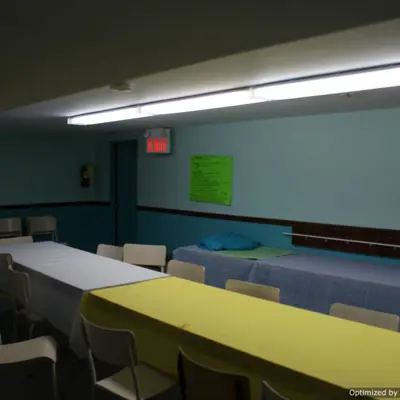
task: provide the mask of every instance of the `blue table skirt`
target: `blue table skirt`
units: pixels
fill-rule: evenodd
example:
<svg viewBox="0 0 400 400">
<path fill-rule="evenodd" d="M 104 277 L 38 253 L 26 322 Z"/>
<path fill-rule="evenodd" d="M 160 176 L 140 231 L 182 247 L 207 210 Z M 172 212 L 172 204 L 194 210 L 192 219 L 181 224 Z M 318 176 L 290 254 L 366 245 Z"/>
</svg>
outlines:
<svg viewBox="0 0 400 400">
<path fill-rule="evenodd" d="M 236 279 L 278 287 L 281 291 L 281 303 L 327 314 L 332 303 L 343 303 L 366 308 L 400 315 L 400 266 L 382 264 L 347 260 L 340 258 L 299 254 L 276 257 L 258 261 L 239 259 L 232 257 L 220 255 L 215 252 L 205 251 L 193 246 L 177 248 L 173 253 L 174 259 L 202 265 L 206 268 L 206 284 L 224 289 L 227 279 Z"/>
</svg>

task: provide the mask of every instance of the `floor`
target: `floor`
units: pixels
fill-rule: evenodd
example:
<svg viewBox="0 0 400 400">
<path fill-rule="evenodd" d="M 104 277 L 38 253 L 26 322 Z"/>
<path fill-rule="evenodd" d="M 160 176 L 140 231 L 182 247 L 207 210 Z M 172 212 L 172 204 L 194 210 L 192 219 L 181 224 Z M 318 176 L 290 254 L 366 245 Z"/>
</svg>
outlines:
<svg viewBox="0 0 400 400">
<path fill-rule="evenodd" d="M 38 327 L 34 336 L 48 335 L 49 334 L 57 340 L 58 345 L 57 368 L 57 373 L 59 400 L 91 400 L 91 385 L 90 372 L 87 361 L 78 359 L 68 346 L 68 342 L 65 336 L 55 331 L 48 327 Z M 36 362 L 31 365 L 24 366 L 24 374 L 23 379 L 17 380 L 8 377 L 21 376 L 9 366 L 0 365 L 0 393 L 7 394 L 1 399 L 8 400 L 27 400 L 34 399 L 49 400 L 54 398 L 51 391 L 51 381 L 49 381 L 51 374 L 51 364 L 44 362 Z M 12 317 L 7 313 L 0 313 L 0 328 L 3 344 L 7 343 L 11 338 L 11 326 Z M 162 395 L 153 398 L 152 400 L 181 400 L 178 388 L 174 388 L 170 391 Z M 119 398 L 97 389 L 95 400 L 110 400 Z M 99 365 L 99 373 L 101 377 L 109 376 L 113 372 L 109 366 Z M 18 339 L 20 341 L 26 339 L 25 333 L 20 333 Z M 29 368 L 29 372 L 25 374 L 26 368 Z"/>
</svg>

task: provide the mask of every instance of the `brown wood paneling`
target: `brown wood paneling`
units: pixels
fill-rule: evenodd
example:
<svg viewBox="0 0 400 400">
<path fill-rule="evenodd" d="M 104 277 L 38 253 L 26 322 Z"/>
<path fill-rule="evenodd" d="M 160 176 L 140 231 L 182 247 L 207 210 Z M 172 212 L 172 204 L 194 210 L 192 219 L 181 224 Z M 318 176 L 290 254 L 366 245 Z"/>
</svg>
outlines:
<svg viewBox="0 0 400 400">
<path fill-rule="evenodd" d="M 400 258 L 400 250 L 393 247 L 386 247 L 352 242 L 352 240 L 369 242 L 393 244 L 399 246 L 400 244 L 400 230 L 392 230 L 372 228 L 348 226 L 297 222 L 292 226 L 292 232 L 296 234 L 304 234 L 342 239 L 348 239 L 348 242 L 293 236 L 291 241 L 294 245 L 299 246 L 345 252 L 384 257 Z"/>
<path fill-rule="evenodd" d="M 275 219 L 270 219 L 257 217 L 243 216 L 227 214 L 212 213 L 195 211 L 154 207 L 142 206 L 137 206 L 138 211 L 144 211 L 162 213 L 194 217 L 227 220 L 245 222 L 261 224 L 280 225 L 285 226 L 292 226 L 294 221 Z"/>
<path fill-rule="evenodd" d="M 344 242 L 311 238 L 292 236 L 292 241 L 293 245 L 297 246 L 329 250 L 383 257 L 400 258 L 400 249 L 395 249 L 391 247 L 373 246 L 366 244 L 352 243 L 351 240 L 385 243 L 396 245 L 400 245 L 400 230 L 394 230 L 326 224 L 276 219 L 223 214 L 164 208 L 142 206 L 138 206 L 137 209 L 143 211 L 181 215 L 193 217 L 228 220 L 261 224 L 278 225 L 283 226 L 292 227 L 292 233 L 336 238 L 341 239 L 348 239 L 350 242 Z"/>
</svg>

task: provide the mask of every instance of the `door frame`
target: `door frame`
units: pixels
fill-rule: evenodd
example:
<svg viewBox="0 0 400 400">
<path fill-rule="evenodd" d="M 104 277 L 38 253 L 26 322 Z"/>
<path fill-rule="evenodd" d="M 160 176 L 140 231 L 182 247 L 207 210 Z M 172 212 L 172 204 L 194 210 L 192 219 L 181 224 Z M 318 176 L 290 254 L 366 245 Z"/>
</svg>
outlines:
<svg viewBox="0 0 400 400">
<path fill-rule="evenodd" d="M 111 170 L 110 177 L 111 181 L 110 186 L 111 192 L 110 196 L 111 200 L 111 204 L 113 208 L 112 214 L 113 224 L 113 244 L 118 246 L 120 237 L 119 216 L 119 199 L 121 179 L 121 174 L 119 168 L 119 148 L 123 143 L 136 142 L 136 158 L 135 162 L 138 163 L 138 142 L 135 138 L 135 140 L 131 140 L 117 141 L 110 142 L 110 162 Z M 136 176 L 135 180 L 137 185 L 137 165 L 136 168 Z"/>
<path fill-rule="evenodd" d="M 111 180 L 111 186 L 110 184 L 111 192 L 111 202 L 113 210 L 113 217 L 112 215 L 113 223 L 113 244 L 117 246 L 118 240 L 118 190 L 118 142 L 111 142 L 110 147 L 111 156 L 110 158 L 111 172 L 110 176 Z"/>
</svg>

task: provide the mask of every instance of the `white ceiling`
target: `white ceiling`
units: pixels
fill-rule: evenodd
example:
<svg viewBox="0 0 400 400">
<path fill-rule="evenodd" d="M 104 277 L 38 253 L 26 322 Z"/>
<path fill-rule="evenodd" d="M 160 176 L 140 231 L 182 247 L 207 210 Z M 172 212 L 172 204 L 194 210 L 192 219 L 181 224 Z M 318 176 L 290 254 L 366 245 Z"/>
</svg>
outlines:
<svg viewBox="0 0 400 400">
<path fill-rule="evenodd" d="M 239 54 L 143 77 L 136 80 L 134 88 L 131 92 L 113 92 L 108 86 L 0 113 L 0 128 L 12 129 L 16 128 L 33 130 L 48 129 L 57 132 L 66 132 L 79 128 L 67 126 L 65 119 L 69 116 L 119 107 L 234 88 L 321 74 L 395 63 L 400 63 L 400 19 L 383 23 Z M 400 107 L 400 90 L 396 88 L 354 94 L 350 97 L 345 95 L 257 104 L 239 107 L 134 120 L 121 123 L 113 123 L 81 128 L 88 132 L 106 132 L 163 125 L 193 124 L 230 121 L 239 119 L 268 118 L 319 113 L 340 112 L 376 108 Z"/>
<path fill-rule="evenodd" d="M 7 110 L 107 85 L 112 81 L 143 76 L 220 57 L 297 40 L 400 17 L 400 2 L 396 0 L 362 0 L 362 7 L 357 7 L 358 0 L 241 0 L 139 1 L 123 0 L 118 1 L 80 0 L 54 1 L 0 0 L 0 110 Z"/>
</svg>

